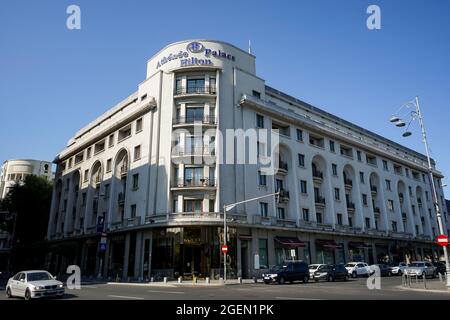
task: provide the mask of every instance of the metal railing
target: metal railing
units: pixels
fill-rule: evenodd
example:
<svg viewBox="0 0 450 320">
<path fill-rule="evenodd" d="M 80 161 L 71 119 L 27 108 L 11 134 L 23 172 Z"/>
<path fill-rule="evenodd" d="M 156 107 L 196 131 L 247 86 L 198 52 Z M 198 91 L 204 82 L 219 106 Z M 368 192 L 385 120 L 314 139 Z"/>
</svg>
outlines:
<svg viewBox="0 0 450 320">
<path fill-rule="evenodd" d="M 321 171 L 317 170 L 313 170 L 313 172 L 312 173 L 314 178 L 318 178 L 323 179 L 323 173 Z"/>
<path fill-rule="evenodd" d="M 194 94 L 216 94 L 216 86 L 208 86 L 204 85 L 206 86 L 186 86 L 188 87 L 183 86 L 175 88 L 174 93 L 175 96 L 179 95 Z"/>
<path fill-rule="evenodd" d="M 215 185 L 215 179 L 213 179 L 206 177 L 198 177 L 200 178 L 196 178 L 186 179 L 188 178 L 180 179 L 176 179 L 173 184 L 173 187 L 214 187 Z"/>
<path fill-rule="evenodd" d="M 286 162 L 280 161 L 279 162 L 279 169 L 283 169 L 282 170 L 288 171 L 288 164 Z"/>
<path fill-rule="evenodd" d="M 208 116 L 202 115 L 198 115 L 200 116 L 180 116 L 175 118 L 174 120 L 174 124 L 191 124 L 195 123 L 210 124 L 216 124 L 216 116 L 211 116 L 213 115 Z"/>
<path fill-rule="evenodd" d="M 326 202 L 324 197 L 320 196 L 316 196 L 315 199 L 315 203 L 318 204 L 325 204 Z"/>
<path fill-rule="evenodd" d="M 179 147 L 174 147 L 174 151 L 172 155 L 177 156 L 183 156 L 202 155 L 215 155 L 215 147 L 203 146 L 198 146 L 189 148 L 181 147 L 177 146 Z"/>
<path fill-rule="evenodd" d="M 348 186 L 352 186 L 353 184 L 351 179 L 344 179 L 344 185 Z"/>
<path fill-rule="evenodd" d="M 347 202 L 347 204 L 346 204 L 348 209 L 355 209 L 355 204 L 352 202 Z"/>
<path fill-rule="evenodd" d="M 376 193 L 377 191 L 377 187 L 372 185 L 370 187 L 371 191 Z"/>
</svg>

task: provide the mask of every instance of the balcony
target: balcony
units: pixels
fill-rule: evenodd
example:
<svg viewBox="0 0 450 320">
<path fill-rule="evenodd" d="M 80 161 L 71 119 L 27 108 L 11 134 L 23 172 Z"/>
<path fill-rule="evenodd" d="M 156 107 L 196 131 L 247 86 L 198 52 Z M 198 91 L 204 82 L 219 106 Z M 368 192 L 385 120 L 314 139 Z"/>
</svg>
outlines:
<svg viewBox="0 0 450 320">
<path fill-rule="evenodd" d="M 184 86 L 175 88 L 174 93 L 174 97 L 184 96 L 189 95 L 215 95 L 216 93 L 216 86 L 193 86 L 183 87 Z"/>
<path fill-rule="evenodd" d="M 200 178 L 180 179 L 176 179 L 172 185 L 172 188 L 210 188 L 215 187 L 215 179 L 206 177 L 198 177 Z"/>
<path fill-rule="evenodd" d="M 211 146 L 196 146 L 194 147 L 189 148 L 179 147 L 174 147 L 174 151 L 171 155 L 175 157 L 194 156 L 214 156 L 215 154 L 215 147 Z"/>
<path fill-rule="evenodd" d="M 312 175 L 313 175 L 313 179 L 314 183 L 320 183 L 318 184 L 322 183 L 323 179 L 323 173 L 321 171 L 317 170 L 313 170 Z"/>
<path fill-rule="evenodd" d="M 118 195 L 118 201 L 119 205 L 123 205 L 125 201 L 125 194 L 124 192 L 120 192 Z"/>
<path fill-rule="evenodd" d="M 278 174 L 287 175 L 288 171 L 288 165 L 287 163 L 280 160 L 279 163 L 278 172 L 277 172 Z"/>
<path fill-rule="evenodd" d="M 178 117 L 174 119 L 173 125 L 187 125 L 198 124 L 211 125 L 215 125 L 216 123 L 216 117 L 214 116 L 203 116 L 199 115 L 199 116 Z"/>
<path fill-rule="evenodd" d="M 280 189 L 279 192 L 279 201 L 282 202 L 288 202 L 289 200 L 289 191 L 288 191 L 284 189 Z"/>
<path fill-rule="evenodd" d="M 351 179 L 344 179 L 344 183 L 345 189 L 349 190 L 352 189 L 353 184 Z"/>
<path fill-rule="evenodd" d="M 320 208 L 324 208 L 325 206 L 325 202 L 326 204 L 325 198 L 321 196 L 316 196 L 315 199 L 315 206 Z"/>
<path fill-rule="evenodd" d="M 347 209 L 347 211 L 350 213 L 354 213 L 355 211 L 355 204 L 352 202 L 348 202 L 346 203 Z"/>
<path fill-rule="evenodd" d="M 402 219 L 405 223 L 407 220 L 407 214 L 406 213 L 402 213 Z"/>
<path fill-rule="evenodd" d="M 376 196 L 377 192 L 377 187 L 372 185 L 370 187 L 372 195 L 372 196 Z"/>
<path fill-rule="evenodd" d="M 381 211 L 379 207 L 374 207 L 374 214 L 378 215 L 382 212 Z"/>
<path fill-rule="evenodd" d="M 140 216 L 136 216 L 136 217 L 126 219 L 124 222 L 124 226 L 129 227 L 137 226 L 141 224 L 141 218 Z"/>
<path fill-rule="evenodd" d="M 120 168 L 120 174 L 123 176 L 127 175 L 128 171 L 128 169 L 127 165 L 122 165 Z"/>
</svg>

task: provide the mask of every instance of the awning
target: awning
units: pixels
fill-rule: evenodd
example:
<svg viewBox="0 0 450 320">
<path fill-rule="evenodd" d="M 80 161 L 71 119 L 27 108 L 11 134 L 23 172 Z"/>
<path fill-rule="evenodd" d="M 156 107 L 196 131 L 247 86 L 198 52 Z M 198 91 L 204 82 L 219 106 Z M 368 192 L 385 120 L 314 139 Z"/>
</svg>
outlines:
<svg viewBox="0 0 450 320">
<path fill-rule="evenodd" d="M 239 235 L 239 239 L 244 240 L 251 240 L 252 238 L 252 236 L 250 235 Z"/>
<path fill-rule="evenodd" d="M 277 236 L 273 239 L 282 245 L 292 247 L 304 247 L 306 246 L 304 242 L 300 241 L 298 238 L 294 237 L 279 237 Z"/>
<path fill-rule="evenodd" d="M 350 241 L 348 244 L 348 246 L 354 248 L 359 249 L 363 249 L 368 248 L 371 246 L 363 242 L 358 242 Z"/>
<path fill-rule="evenodd" d="M 338 248 L 342 248 L 342 246 L 337 244 L 334 240 L 317 239 L 316 242 L 316 244 L 323 247 L 336 249 Z"/>
</svg>

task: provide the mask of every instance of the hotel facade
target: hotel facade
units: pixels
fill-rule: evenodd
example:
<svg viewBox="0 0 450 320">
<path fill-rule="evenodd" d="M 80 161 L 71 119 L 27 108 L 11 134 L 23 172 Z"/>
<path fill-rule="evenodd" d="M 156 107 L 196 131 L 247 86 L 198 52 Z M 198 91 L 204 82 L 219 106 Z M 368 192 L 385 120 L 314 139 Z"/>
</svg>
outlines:
<svg viewBox="0 0 450 320">
<path fill-rule="evenodd" d="M 325 263 L 401 261 L 408 259 L 441 259 L 441 250 L 434 241 L 438 228 L 425 156 L 270 87 L 256 75 L 255 56 L 222 41 L 190 40 L 168 45 L 147 62 L 147 76 L 135 92 L 76 133 L 55 160 L 57 168 L 47 237 L 52 248 L 47 260 L 50 271 L 63 273 L 69 264 L 78 264 L 85 275 L 127 279 L 172 278 L 193 276 L 217 278 L 223 275 L 223 206 L 278 192 L 280 196 L 272 196 L 234 206 L 227 212 L 228 238 L 227 276 L 249 278 L 269 267 L 289 259 L 304 260 L 309 263 Z M 438 201 L 448 233 L 447 215 L 441 182 L 442 174 L 433 167 L 433 173 L 438 189 Z"/>
</svg>

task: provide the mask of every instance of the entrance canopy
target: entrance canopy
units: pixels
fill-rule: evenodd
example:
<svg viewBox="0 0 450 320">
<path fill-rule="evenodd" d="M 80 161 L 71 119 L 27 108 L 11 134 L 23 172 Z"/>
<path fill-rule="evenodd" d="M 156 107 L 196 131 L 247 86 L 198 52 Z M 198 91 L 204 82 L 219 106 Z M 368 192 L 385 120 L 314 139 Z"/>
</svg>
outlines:
<svg viewBox="0 0 450 320">
<path fill-rule="evenodd" d="M 274 239 L 279 243 L 284 246 L 295 247 L 305 247 L 306 245 L 306 244 L 295 237 L 280 237 L 276 236 Z"/>
<path fill-rule="evenodd" d="M 337 244 L 334 240 L 318 239 L 316 241 L 317 246 L 318 245 L 327 248 L 338 249 L 342 248 L 342 246 Z"/>
</svg>

